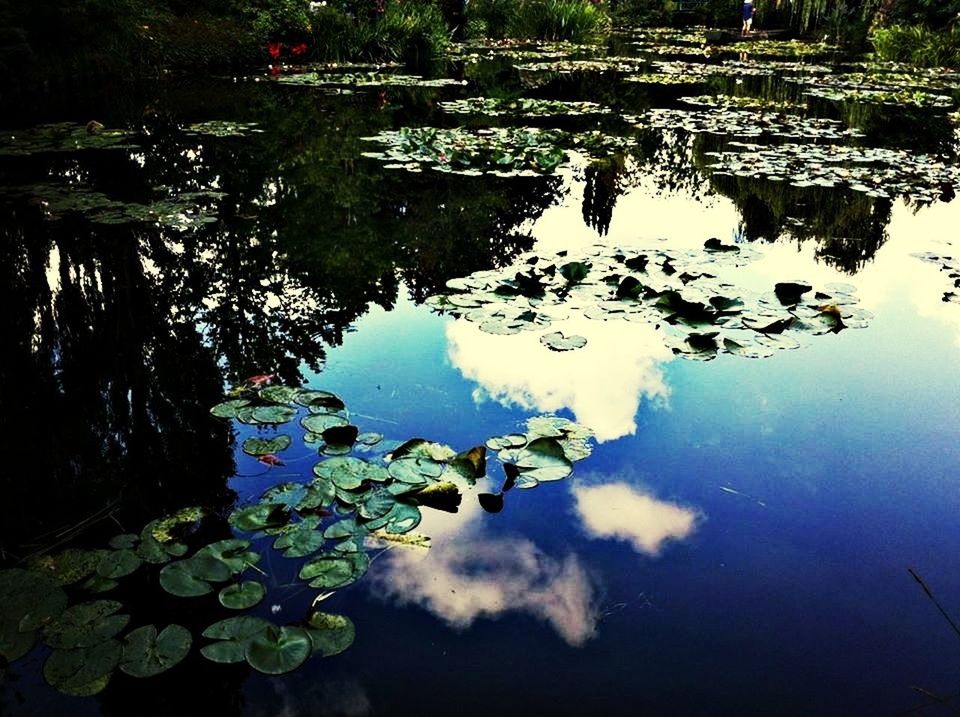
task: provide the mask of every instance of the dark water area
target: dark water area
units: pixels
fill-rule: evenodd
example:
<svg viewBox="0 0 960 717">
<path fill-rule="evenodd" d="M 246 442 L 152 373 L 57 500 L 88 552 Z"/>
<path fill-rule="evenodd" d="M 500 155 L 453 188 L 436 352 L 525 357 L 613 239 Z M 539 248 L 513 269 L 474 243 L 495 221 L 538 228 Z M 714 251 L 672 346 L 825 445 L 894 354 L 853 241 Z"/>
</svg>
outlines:
<svg viewBox="0 0 960 717">
<path fill-rule="evenodd" d="M 764 75 L 710 75 L 698 84 L 645 84 L 626 79 L 676 59 L 726 67 L 729 57 L 646 56 L 632 71 L 529 72 L 508 57 L 441 64 L 431 74 L 466 83 L 444 87 L 294 86 L 268 76 L 191 78 L 18 100 L 0 113 L 0 300 L 7 309 L 0 363 L 0 450 L 4 458 L 0 568 L 31 567 L 67 548 L 94 549 L 189 505 L 207 511 L 188 548 L 240 536 L 264 557 L 242 577 L 265 585 L 266 599 L 243 613 L 222 607 L 215 594 L 178 598 L 159 587 L 160 565 L 145 564 L 102 595 L 76 581 L 64 587 L 70 603 L 116 599 L 131 618 L 128 626 L 183 624 L 194 636 L 188 657 L 160 676 L 140 680 L 115 669 L 106 688 L 91 697 L 61 694 L 43 679 L 44 664 L 55 650 L 43 639 L 0 671 L 0 714 L 437 715 L 458 714 L 847 715 L 948 714 L 960 708 L 960 639 L 907 569 L 922 577 L 949 615 L 960 620 L 960 407 L 960 311 L 955 294 L 958 211 L 956 86 L 945 90 L 950 107 L 910 107 L 808 98 L 788 67 Z M 487 476 L 467 486 L 456 513 L 424 507 L 416 533 L 431 537 L 430 549 L 369 549 L 370 568 L 353 584 L 327 591 L 297 578 L 305 559 L 284 558 L 264 533 L 239 531 L 230 514 L 280 484 L 312 481 L 319 457 L 298 423 L 259 427 L 209 414 L 231 388 L 264 374 L 268 383 L 334 392 L 346 403 L 351 423 L 396 443 L 419 436 L 461 451 L 524 428 L 530 417 L 556 414 L 591 429 L 593 448 L 568 478 L 505 492 L 502 512 L 485 512 L 477 495 L 498 492 L 505 476 L 493 449 L 487 452 Z M 433 297 L 479 271 L 510 279 L 540 259 L 573 260 L 585 252 L 594 267 L 637 253 L 714 268 L 728 296 L 769 298 L 777 282 L 810 282 L 829 303 L 856 295 L 843 331 L 759 335 L 766 358 L 700 350 L 701 332 L 726 331 L 680 313 L 660 321 L 602 316 L 591 302 L 566 301 L 547 329 L 513 328 L 464 315 L 494 299 L 438 309 Z M 444 162 L 370 156 L 384 150 L 371 136 L 408 127 L 533 127 L 631 138 L 619 150 L 578 144 L 550 171 L 510 171 L 517 147 L 471 175 L 432 169 Z M 204 628 L 235 613 L 293 625 L 315 610 L 348 617 L 357 632 L 349 648 L 279 676 L 204 659 Z M 873 160 L 874 174 L 827 183 L 814 165 L 742 170 L 738 164 L 792 142 L 805 147 L 906 150 L 899 160 Z M 800 116 L 862 131 L 831 141 L 804 124 L 797 139 L 756 106 L 753 128 L 682 98 L 705 95 L 801 104 Z M 452 114 L 439 102 L 476 97 L 597 102 L 613 112 L 525 118 Z M 273 467 L 241 450 L 246 439 L 293 436 Z M 23 131 L 48 123 L 73 123 L 83 149 Z M 556 329 L 587 341 L 577 350 L 551 351 L 540 336 Z M 691 132 L 689 114 L 706 112 L 721 118 L 719 130 Z M 817 57 L 837 74 L 860 72 L 856 58 Z M 713 237 L 745 259 L 731 264 L 703 247 Z M 352 455 L 381 462 L 384 450 L 356 445 Z M 83 128 L 91 119 L 122 133 L 90 136 Z M 24 634 L 0 608 L 3 639 Z M 634 56 L 627 37 L 610 54 Z"/>
</svg>

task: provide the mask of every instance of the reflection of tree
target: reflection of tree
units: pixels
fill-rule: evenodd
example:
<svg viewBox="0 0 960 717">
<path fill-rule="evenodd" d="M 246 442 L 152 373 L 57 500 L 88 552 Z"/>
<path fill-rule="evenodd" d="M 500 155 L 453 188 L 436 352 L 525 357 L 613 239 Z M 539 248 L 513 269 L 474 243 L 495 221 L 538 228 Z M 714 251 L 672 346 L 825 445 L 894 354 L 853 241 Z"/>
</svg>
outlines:
<svg viewBox="0 0 960 717">
<path fill-rule="evenodd" d="M 259 372 L 278 372 L 286 382 L 297 383 L 301 362 L 318 367 L 326 345 L 339 343 L 347 327 L 373 305 L 393 306 L 403 280 L 417 301 L 441 288 L 448 279 L 503 264 L 533 242 L 516 228 L 554 201 L 560 182 L 547 178 L 497 179 L 408 174 L 383 169 L 377 161 L 357 158 L 371 147 L 360 139 L 390 125 L 393 110 L 380 111 L 352 98 L 319 109 L 312 94 L 267 92 L 255 96 L 257 117 L 269 131 L 252 137 L 219 139 L 173 134 L 135 151 L 134 163 L 122 152 L 78 156 L 66 182 L 83 175 L 84 183 L 115 198 L 146 202 L 155 186 L 172 195 L 214 189 L 224 192 L 218 222 L 185 235 L 159 228 L 92 227 L 79 219 L 43 223 L 34 207 L 7 212 L 0 229 L 0 288 L 8 307 L 8 329 L 0 364 L 0 433 L 7 462 L 4 505 L 44 507 L 43 518 L 21 509 L 5 517 L 0 546 L 10 550 L 59 525 L 74 522 L 122 494 L 132 524 L 191 502 L 221 504 L 233 466 L 225 428 L 206 413 L 222 394 L 222 385 Z M 31 175 L 43 176 L 48 159 L 32 159 Z M 37 485 L 56 497 L 39 505 Z M 414 101 L 401 111 L 421 111 Z"/>
<path fill-rule="evenodd" d="M 590 164 L 585 171 L 585 186 L 582 210 L 584 221 L 602 236 L 608 233 L 616 200 L 622 192 L 620 179 L 625 167 L 622 157 L 615 156 L 607 160 Z"/>
</svg>

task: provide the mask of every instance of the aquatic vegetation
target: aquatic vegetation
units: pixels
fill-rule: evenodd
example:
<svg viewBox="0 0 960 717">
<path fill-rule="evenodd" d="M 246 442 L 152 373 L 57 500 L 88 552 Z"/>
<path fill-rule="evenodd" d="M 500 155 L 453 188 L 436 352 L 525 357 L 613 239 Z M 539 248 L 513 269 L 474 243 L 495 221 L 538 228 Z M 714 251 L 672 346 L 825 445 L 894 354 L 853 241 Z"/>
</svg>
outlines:
<svg viewBox="0 0 960 717">
<path fill-rule="evenodd" d="M 570 74 L 611 72 L 616 73 L 631 73 L 643 68 L 647 63 L 643 58 L 631 57 L 615 57 L 611 56 L 597 59 L 567 60 L 562 60 L 547 62 L 519 64 L 514 66 L 520 73 L 542 73 L 566 75 Z"/>
<path fill-rule="evenodd" d="M 930 93 L 917 90 L 894 90 L 864 89 L 848 87 L 815 87 L 804 92 L 805 95 L 837 102 L 854 102 L 858 103 L 904 107 L 909 106 L 920 108 L 948 108 L 954 104 L 950 97 Z"/>
<path fill-rule="evenodd" d="M 454 114 L 497 116 L 509 115 L 528 118 L 546 116 L 571 116 L 609 114 L 611 110 L 595 102 L 583 101 L 566 101 L 528 98 L 506 99 L 475 97 L 464 99 L 441 102 L 439 107 L 446 112 Z"/>
<path fill-rule="evenodd" d="M 942 299 L 945 302 L 960 304 L 960 258 L 936 253 L 927 251 L 929 252 L 916 253 L 912 255 L 921 260 L 935 265 L 953 281 L 953 290 L 944 291 Z"/>
<path fill-rule="evenodd" d="M 804 110 L 804 105 L 788 101 L 772 100 L 760 97 L 723 95 L 699 95 L 679 98 L 681 102 L 695 106 L 715 108 L 723 110 L 736 109 L 751 109 L 768 110 L 776 112 L 792 112 Z"/>
<path fill-rule="evenodd" d="M 354 87 L 409 87 L 438 88 L 465 85 L 466 81 L 445 78 L 427 79 L 420 76 L 388 73 L 371 72 L 365 73 L 330 73 L 306 72 L 308 73 L 279 75 L 272 80 L 278 84 L 309 87 L 343 86 Z"/>
<path fill-rule="evenodd" d="M 126 129 L 107 129 L 94 121 L 85 126 L 73 123 L 62 123 L 38 125 L 28 129 L 0 132 L 0 156 L 25 156 L 48 153 L 70 153 L 83 150 L 128 149 L 135 147 L 139 136 Z"/>
<path fill-rule="evenodd" d="M 651 55 L 661 55 L 665 56 L 674 55 L 682 55 L 710 57 L 718 53 L 715 45 L 703 45 L 699 46 L 679 44 L 666 44 L 655 41 L 642 41 L 640 42 L 632 42 L 631 47 L 639 53 Z"/>
<path fill-rule="evenodd" d="M 769 181 L 784 181 L 798 187 L 846 188 L 873 197 L 888 198 L 902 196 L 921 202 L 932 202 L 944 195 L 952 196 L 960 184 L 960 168 L 938 156 L 884 148 L 860 148 L 832 145 L 788 144 L 771 147 L 748 144 L 738 144 L 745 151 L 707 152 L 714 160 L 708 168 L 742 177 L 762 177 Z"/>
<path fill-rule="evenodd" d="M 504 176 L 547 174 L 553 172 L 568 159 L 568 150 L 590 157 L 600 157 L 625 149 L 635 142 L 630 138 L 607 135 L 597 131 L 574 133 L 532 128 L 491 128 L 479 130 L 421 127 L 387 131 L 365 139 L 387 145 L 385 152 L 367 152 L 364 156 L 386 161 L 388 168 L 422 171 L 424 167 L 444 172 L 473 175 L 487 173 Z"/>
<path fill-rule="evenodd" d="M 826 78 L 807 79 L 804 84 L 814 84 L 872 90 L 894 91 L 906 88 L 910 88 L 942 93 L 951 91 L 960 87 L 960 72 L 946 72 L 942 74 L 933 74 L 920 72 L 898 71 L 889 70 L 881 72 L 849 72 Z"/>
<path fill-rule="evenodd" d="M 188 134 L 218 137 L 244 137 L 254 134 L 261 134 L 265 131 L 256 123 L 224 121 L 209 121 L 190 125 L 183 130 Z"/>
<path fill-rule="evenodd" d="M 599 245 L 575 255 L 565 251 L 551 256 L 526 255 L 503 271 L 482 271 L 447 283 L 451 292 L 431 297 L 430 306 L 477 324 L 482 331 L 497 334 L 514 334 L 523 331 L 543 331 L 573 312 L 598 321 L 618 319 L 649 324 L 660 332 L 675 354 L 686 359 L 710 360 L 723 353 L 752 358 L 768 357 L 777 350 L 798 348 L 797 337 L 830 333 L 866 326 L 871 314 L 856 306 L 855 287 L 839 284 L 818 288 L 800 281 L 778 282 L 768 294 L 753 294 L 719 279 L 720 270 L 749 263 L 756 255 L 749 248 L 709 239 L 700 251 L 654 249 L 622 251 Z M 548 349 L 566 351 L 584 347 L 589 339 L 552 332 L 541 335 L 541 341 Z"/>
<path fill-rule="evenodd" d="M 716 108 L 704 111 L 690 111 L 666 109 L 653 109 L 637 118 L 637 125 L 664 130 L 678 129 L 693 133 L 708 133 L 736 137 L 740 139 L 767 136 L 795 140 L 840 140 L 863 137 L 863 133 L 856 129 L 844 127 L 841 121 L 819 118 L 803 118 L 793 114 L 761 110 L 723 109 Z"/>
<path fill-rule="evenodd" d="M 31 201 L 40 207 L 45 219 L 55 221 L 71 216 L 80 216 L 92 223 L 102 225 L 153 224 L 180 232 L 192 231 L 204 225 L 218 221 L 218 203 L 226 194 L 214 191 L 186 192 L 161 198 L 148 204 L 115 200 L 84 185 L 70 184 L 42 183 L 28 186 L 3 187 L 0 191 L 0 198 Z"/>
<path fill-rule="evenodd" d="M 483 60 L 517 60 L 558 59 L 576 55 L 595 54 L 602 48 L 598 45 L 579 44 L 561 41 L 557 42 L 522 40 L 494 40 L 486 39 L 472 41 L 451 45 L 448 54 L 451 58 L 472 62 Z"/>
<path fill-rule="evenodd" d="M 633 74 L 623 78 L 625 81 L 640 84 L 649 84 L 669 86 L 676 85 L 680 85 L 703 84 L 707 79 L 706 75 L 661 74 L 650 73 L 645 73 L 641 74 Z"/>
<path fill-rule="evenodd" d="M 725 61 L 721 64 L 712 64 L 676 61 L 653 61 L 653 66 L 660 72 L 665 74 L 708 77 L 713 76 L 772 76 L 778 73 L 820 73 L 831 72 L 830 67 L 801 63 L 780 63 L 780 64 Z"/>
<path fill-rule="evenodd" d="M 671 28 L 644 27 L 628 28 L 618 28 L 618 33 L 629 37 L 640 43 L 660 44 L 667 43 L 702 45 L 706 43 L 706 27 Z"/>
<path fill-rule="evenodd" d="M 171 596 L 188 600 L 210 600 L 215 593 L 218 606 L 233 613 L 252 609 L 268 595 L 264 582 L 242 578 L 250 569 L 267 576 L 258 566 L 268 545 L 288 559 L 299 560 L 298 580 L 310 587 L 332 592 L 362 579 L 372 561 L 368 551 L 395 544 L 417 550 L 429 548 L 429 537 L 409 534 L 419 525 L 423 507 L 456 512 L 462 499 L 461 486 L 468 490 L 487 474 L 487 446 L 496 451 L 507 478 L 501 493 L 513 487 L 530 488 L 571 475 L 574 463 L 591 455 L 591 431 L 565 419 L 546 415 L 528 420 L 528 433 L 492 438 L 463 452 L 420 438 L 382 444 L 382 435 L 358 432 L 343 401 L 333 393 L 273 384 L 271 374 L 251 377 L 210 410 L 212 417 L 269 426 L 299 422 L 307 446 L 343 445 L 345 454 L 382 447 L 377 455 L 366 458 L 349 455 L 324 456 L 313 468 L 312 481 L 281 483 L 265 490 L 258 500 L 238 506 L 228 517 L 229 526 L 250 538 L 232 537 L 197 546 L 201 529 L 213 517 L 201 507 L 189 507 L 147 524 L 140 532 L 115 536 L 103 550 L 69 549 L 33 560 L 29 567 L 0 570 L 0 659 L 11 663 L 27 655 L 39 639 L 52 649 L 42 671 L 49 684 L 67 695 L 89 696 L 105 689 L 116 670 L 137 678 L 154 677 L 180 664 L 192 651 L 195 640 L 189 628 L 173 623 L 161 629 L 146 623 L 125 633 L 132 619 L 119 600 L 88 598 L 115 589 L 121 580 L 138 572 Z M 245 663 L 263 674 L 276 675 L 295 670 L 313 655 L 331 656 L 348 649 L 356 630 L 348 617 L 312 612 L 301 621 L 282 625 L 246 613 L 222 619 L 203 629 L 201 655 L 215 663 Z M 243 451 L 253 457 L 289 449 L 293 440 L 286 434 L 247 437 Z"/>
<path fill-rule="evenodd" d="M 744 54 L 769 57 L 800 57 L 821 56 L 831 54 L 840 50 L 838 46 L 826 43 L 816 43 L 799 40 L 783 40 L 755 39 L 747 43 L 736 43 L 718 46 L 721 52 L 729 54 Z"/>
</svg>

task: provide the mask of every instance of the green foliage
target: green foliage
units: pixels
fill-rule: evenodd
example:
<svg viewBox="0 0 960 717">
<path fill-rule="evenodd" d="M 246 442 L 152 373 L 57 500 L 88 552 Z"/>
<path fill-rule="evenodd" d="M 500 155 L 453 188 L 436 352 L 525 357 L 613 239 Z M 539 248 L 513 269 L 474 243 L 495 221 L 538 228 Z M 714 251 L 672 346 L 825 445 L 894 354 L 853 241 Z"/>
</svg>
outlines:
<svg viewBox="0 0 960 717">
<path fill-rule="evenodd" d="M 355 44 L 357 56 L 364 59 L 377 60 L 404 60 L 414 63 L 440 56 L 449 43 L 449 32 L 439 6 L 426 2 L 390 2 L 380 17 L 368 22 L 362 22 L 357 25 L 355 32 L 356 37 Z"/>
<path fill-rule="evenodd" d="M 476 0 L 469 8 L 469 19 L 468 32 L 475 36 L 524 38 L 548 40 L 568 40 L 576 42 L 601 42 L 608 36 L 611 29 L 611 19 L 603 6 L 582 0 L 522 0 L 516 3 L 505 0 Z"/>
<path fill-rule="evenodd" d="M 895 25 L 884 28 L 875 28 L 869 35 L 878 60 L 905 62 L 924 67 L 960 66 L 960 25 L 941 31 L 934 31 L 920 25 L 909 26 Z"/>
</svg>

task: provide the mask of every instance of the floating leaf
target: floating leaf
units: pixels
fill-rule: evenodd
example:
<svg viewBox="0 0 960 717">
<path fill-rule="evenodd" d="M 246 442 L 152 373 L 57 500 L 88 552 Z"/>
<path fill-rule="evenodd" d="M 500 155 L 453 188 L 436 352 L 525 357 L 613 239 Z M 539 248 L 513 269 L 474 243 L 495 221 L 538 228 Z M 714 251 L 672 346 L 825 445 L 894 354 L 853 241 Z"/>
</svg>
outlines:
<svg viewBox="0 0 960 717">
<path fill-rule="evenodd" d="M 275 549 L 284 551 L 284 557 L 291 558 L 299 558 L 313 554 L 324 545 L 324 535 L 315 529 L 320 520 L 316 519 L 312 521 L 305 520 L 295 525 L 290 531 L 286 532 L 277 538 L 273 545 Z"/>
<path fill-rule="evenodd" d="M 241 508 L 233 512 L 227 521 L 236 529 L 249 532 L 254 532 L 284 525 L 288 522 L 289 517 L 286 505 L 279 503 L 261 503 Z"/>
<path fill-rule="evenodd" d="M 133 550 L 126 549 L 122 550 L 109 551 L 101 560 L 97 567 L 97 572 L 102 578 L 115 579 L 124 577 L 133 573 L 140 567 L 142 561 Z"/>
<path fill-rule="evenodd" d="M 232 399 L 218 404 L 210 409 L 210 413 L 215 416 L 221 418 L 233 419 L 238 417 L 240 409 L 249 406 L 250 401 L 246 399 Z"/>
<path fill-rule="evenodd" d="M 246 540 L 236 539 L 225 539 L 207 545 L 197 551 L 194 558 L 210 558 L 224 564 L 232 574 L 239 574 L 249 567 L 259 562 L 261 554 L 248 550 L 250 542 Z M 220 573 L 219 568 L 213 568 Z"/>
<path fill-rule="evenodd" d="M 365 553 L 333 553 L 321 555 L 304 564 L 299 573 L 300 578 L 308 581 L 311 587 L 327 589 L 333 589 L 349 585 L 361 577 L 366 571 L 369 564 L 369 559 Z"/>
<path fill-rule="evenodd" d="M 302 628 L 290 626 L 278 627 L 272 625 L 251 638 L 246 644 L 245 657 L 250 666 L 260 672 L 273 675 L 282 674 L 294 670 L 306 661 L 312 653 L 313 645 L 309 634 Z"/>
<path fill-rule="evenodd" d="M 203 637 L 218 641 L 201 648 L 201 654 L 211 661 L 221 663 L 236 663 L 245 661 L 246 644 L 260 634 L 273 627 L 271 622 L 252 616 L 239 616 L 226 619 L 213 624 L 202 633 Z"/>
<path fill-rule="evenodd" d="M 291 407 L 283 405 L 267 405 L 255 407 L 252 413 L 253 419 L 259 423 L 273 425 L 285 423 L 293 419 L 296 415 L 296 410 Z"/>
<path fill-rule="evenodd" d="M 93 646 L 108 640 L 124 629 L 129 621 L 129 615 L 114 615 L 123 605 L 115 601 L 93 601 L 75 605 L 65 610 L 59 617 L 48 624 L 44 631 L 44 639 L 52 648 L 68 650 Z"/>
<path fill-rule="evenodd" d="M 451 462 L 451 468 L 457 473 L 467 480 L 472 483 L 486 475 L 486 446 L 476 446 L 468 450 L 457 455 Z"/>
<path fill-rule="evenodd" d="M 0 658 L 8 663 L 12 663 L 29 653 L 36 641 L 36 632 L 32 630 L 22 632 L 19 628 L 19 620 L 11 617 L 0 616 Z"/>
<path fill-rule="evenodd" d="M 356 439 L 356 442 L 364 446 L 373 446 L 379 443 L 383 440 L 382 434 L 374 432 L 366 432 L 358 435 Z"/>
<path fill-rule="evenodd" d="M 46 682 L 59 691 L 72 696 L 88 696 L 98 693 L 106 686 L 113 671 L 117 666 L 121 657 L 121 646 L 118 641 L 108 639 L 92 645 L 75 649 L 57 649 L 51 653 L 44 665 L 43 672 Z"/>
<path fill-rule="evenodd" d="M 281 405 L 288 405 L 301 395 L 300 389 L 287 386 L 278 385 L 274 386 L 267 386 L 259 391 L 259 398 L 263 400 Z"/>
<path fill-rule="evenodd" d="M 140 541 L 139 535 L 130 533 L 114 536 L 108 543 L 111 548 L 118 550 L 130 550 L 135 549 Z"/>
<path fill-rule="evenodd" d="M 314 653 L 326 657 L 342 653 L 351 646 L 355 638 L 355 627 L 351 620 L 344 616 L 318 612 L 313 612 L 306 622 L 305 629 L 309 636 Z"/>
<path fill-rule="evenodd" d="M 221 590 L 218 597 L 221 604 L 226 608 L 240 610 L 247 609 L 260 603 L 266 594 L 266 589 L 261 583 L 253 581 L 246 581 L 241 583 L 230 585 Z"/>
<path fill-rule="evenodd" d="M 542 344 L 554 351 L 566 351 L 578 349 L 584 347 L 587 342 L 586 338 L 576 335 L 566 336 L 561 332 L 553 332 L 542 336 L 540 340 Z"/>
<path fill-rule="evenodd" d="M 243 442 L 242 450 L 246 453 L 252 456 L 264 456 L 270 454 L 275 454 L 287 449 L 291 444 L 291 438 L 286 435 L 278 435 L 268 439 L 254 437 L 248 438 Z"/>
<path fill-rule="evenodd" d="M 121 671 L 133 677 L 144 678 L 160 674 L 180 663 L 188 655 L 192 642 L 192 637 L 187 629 L 179 625 L 171 624 L 158 634 L 155 625 L 147 625 L 130 632 L 126 637 L 119 666 Z"/>
<path fill-rule="evenodd" d="M 320 435 L 325 431 L 331 428 L 348 425 L 349 421 L 344 417 L 333 413 L 323 413 L 306 416 L 301 421 L 301 425 L 307 430 L 313 433 Z"/>
</svg>

